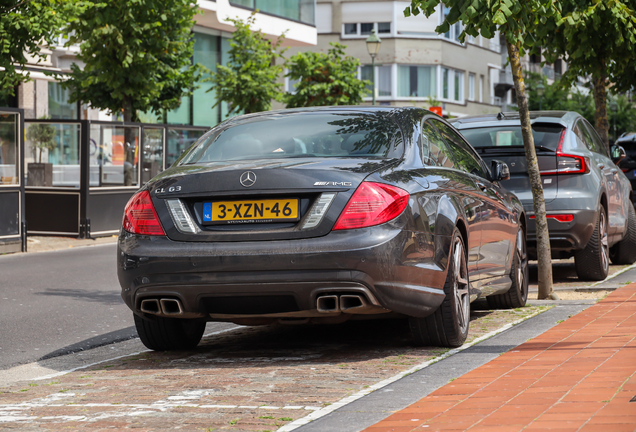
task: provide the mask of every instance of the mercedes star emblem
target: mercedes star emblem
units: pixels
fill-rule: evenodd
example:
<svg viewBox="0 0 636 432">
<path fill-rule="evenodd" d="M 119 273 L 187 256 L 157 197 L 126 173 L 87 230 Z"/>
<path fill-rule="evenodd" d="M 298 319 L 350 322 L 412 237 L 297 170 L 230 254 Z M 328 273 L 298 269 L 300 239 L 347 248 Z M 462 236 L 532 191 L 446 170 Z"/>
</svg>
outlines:
<svg viewBox="0 0 636 432">
<path fill-rule="evenodd" d="M 251 187 L 256 181 L 256 176 L 253 172 L 249 171 L 247 171 L 242 174 L 240 178 L 240 182 L 242 186 L 247 187 Z"/>
</svg>

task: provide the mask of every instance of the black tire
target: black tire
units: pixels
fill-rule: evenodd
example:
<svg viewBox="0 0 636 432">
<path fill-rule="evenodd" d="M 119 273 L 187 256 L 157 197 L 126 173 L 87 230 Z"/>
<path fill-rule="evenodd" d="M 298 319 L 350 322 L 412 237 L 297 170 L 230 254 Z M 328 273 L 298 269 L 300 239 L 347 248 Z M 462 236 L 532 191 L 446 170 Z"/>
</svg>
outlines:
<svg viewBox="0 0 636 432">
<path fill-rule="evenodd" d="M 575 253 L 575 264 L 577 276 L 580 280 L 597 281 L 603 280 L 607 277 L 609 270 L 609 256 L 607 232 L 607 214 L 605 208 L 601 206 L 595 229 L 588 243 L 584 249 Z"/>
<path fill-rule="evenodd" d="M 628 220 L 627 229 L 624 238 L 612 247 L 609 255 L 612 263 L 619 265 L 630 265 L 636 262 L 636 213 L 631 201 L 628 206 Z"/>
<path fill-rule="evenodd" d="M 416 345 L 423 346 L 460 347 L 465 341 L 468 334 L 470 315 L 470 303 L 467 264 L 467 255 L 463 240 L 457 228 L 455 228 L 449 261 L 447 276 L 444 287 L 445 299 L 434 313 L 424 318 L 410 317 L 409 323 Z"/>
<path fill-rule="evenodd" d="M 158 351 L 186 350 L 195 348 L 201 340 L 206 324 L 205 322 L 196 320 L 157 317 L 151 321 L 134 314 L 135 325 L 140 338 L 142 342 L 148 349 Z"/>
<path fill-rule="evenodd" d="M 528 295 L 528 259 L 526 245 L 526 238 L 524 230 L 521 226 L 518 231 L 515 248 L 515 252 L 511 269 L 512 284 L 510 288 L 505 294 L 493 295 L 486 297 L 489 307 L 493 309 L 512 309 L 525 306 Z"/>
</svg>

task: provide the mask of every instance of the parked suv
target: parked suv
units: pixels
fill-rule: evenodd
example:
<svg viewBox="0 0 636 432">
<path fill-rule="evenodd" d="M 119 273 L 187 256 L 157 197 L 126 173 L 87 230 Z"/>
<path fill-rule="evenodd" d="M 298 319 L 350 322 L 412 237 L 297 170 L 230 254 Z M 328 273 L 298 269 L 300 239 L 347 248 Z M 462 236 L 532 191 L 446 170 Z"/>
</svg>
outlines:
<svg viewBox="0 0 636 432">
<path fill-rule="evenodd" d="M 626 176 L 616 165 L 626 154 L 620 146 L 612 146 L 611 155 L 594 129 L 582 116 L 574 112 L 543 111 L 530 113 L 535 145 L 543 186 L 553 259 L 574 257 L 578 278 L 586 280 L 602 280 L 607 277 L 609 260 L 616 264 L 631 264 L 636 261 L 636 216 L 631 202 L 632 186 Z M 518 113 L 500 113 L 491 115 L 465 117 L 455 120 L 453 124 L 489 164 L 493 160 L 505 161 L 510 169 L 510 179 L 503 182 L 503 186 L 518 196 L 528 215 L 528 251 L 531 259 L 536 259 L 536 234 L 533 203 Z"/>
<path fill-rule="evenodd" d="M 620 168 L 625 174 L 632 184 L 632 191 L 636 185 L 636 131 L 622 134 L 616 141 L 616 145 L 623 147 L 626 152 L 626 158 L 620 162 Z M 632 194 L 632 201 L 634 201 L 634 197 Z"/>
</svg>

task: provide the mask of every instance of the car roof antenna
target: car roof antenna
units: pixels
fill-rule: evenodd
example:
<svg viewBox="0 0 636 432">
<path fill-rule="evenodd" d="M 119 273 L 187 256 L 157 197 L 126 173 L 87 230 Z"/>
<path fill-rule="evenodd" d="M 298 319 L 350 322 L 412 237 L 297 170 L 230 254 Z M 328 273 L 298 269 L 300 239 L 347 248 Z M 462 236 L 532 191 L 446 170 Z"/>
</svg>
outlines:
<svg viewBox="0 0 636 432">
<path fill-rule="evenodd" d="M 497 115 L 497 120 L 501 120 L 505 119 L 505 116 L 503 112 L 499 112 Z"/>
</svg>

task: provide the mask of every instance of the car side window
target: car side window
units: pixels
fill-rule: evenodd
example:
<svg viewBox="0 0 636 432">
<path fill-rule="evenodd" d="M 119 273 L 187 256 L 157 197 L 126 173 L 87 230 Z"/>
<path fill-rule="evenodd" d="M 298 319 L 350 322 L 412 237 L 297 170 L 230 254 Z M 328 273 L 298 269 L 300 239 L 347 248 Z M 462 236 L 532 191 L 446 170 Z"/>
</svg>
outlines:
<svg viewBox="0 0 636 432">
<path fill-rule="evenodd" d="M 469 147 L 457 132 L 456 132 L 449 126 L 442 122 L 431 119 L 431 123 L 438 129 L 448 145 L 460 169 L 471 174 L 484 178 L 487 178 L 481 163 L 480 159 Z"/>
<path fill-rule="evenodd" d="M 594 151 L 606 157 L 610 157 L 609 156 L 607 149 L 605 145 L 596 131 L 587 121 L 581 121 L 582 125 L 584 125 L 587 130 L 591 140 L 594 144 L 595 150 Z"/>
<path fill-rule="evenodd" d="M 598 153 L 599 149 L 596 143 L 592 138 L 583 121 L 579 120 L 576 125 L 574 129 L 577 138 L 581 140 L 590 151 Z"/>
<path fill-rule="evenodd" d="M 436 166 L 450 168 L 456 168 L 455 164 L 450 152 L 446 144 L 438 131 L 427 122 L 422 123 L 421 146 L 420 145 L 422 162 L 426 166 Z"/>
</svg>

